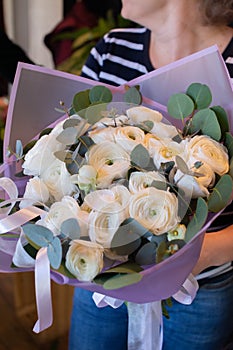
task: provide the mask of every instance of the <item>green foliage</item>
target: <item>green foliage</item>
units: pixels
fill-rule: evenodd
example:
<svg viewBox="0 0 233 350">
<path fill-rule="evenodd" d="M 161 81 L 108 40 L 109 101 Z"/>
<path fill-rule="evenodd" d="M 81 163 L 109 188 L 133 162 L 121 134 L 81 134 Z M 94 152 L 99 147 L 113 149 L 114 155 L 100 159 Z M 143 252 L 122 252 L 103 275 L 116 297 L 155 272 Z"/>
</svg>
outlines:
<svg viewBox="0 0 233 350">
<path fill-rule="evenodd" d="M 201 198 L 198 198 L 196 207 L 195 212 L 187 227 L 185 238 L 186 243 L 188 243 L 201 229 L 205 223 L 207 218 L 208 212 L 208 208 L 206 203 L 204 199 L 200 197 Z"/>
<path fill-rule="evenodd" d="M 130 155 L 131 163 L 134 167 L 145 168 L 147 167 L 150 161 L 150 157 L 149 153 L 145 147 L 140 144 L 133 149 Z"/>
<path fill-rule="evenodd" d="M 183 120 L 191 114 L 194 110 L 194 104 L 192 99 L 187 95 L 182 93 L 178 93 L 173 95 L 169 98 L 167 106 L 168 110 L 168 113 L 173 117 L 177 119 L 181 119 Z"/>
<path fill-rule="evenodd" d="M 38 247 L 47 247 L 47 251 L 49 260 L 52 267 L 55 269 L 59 268 L 62 258 L 62 253 L 61 242 L 59 238 L 58 237 L 54 237 L 52 231 L 45 227 L 40 225 L 30 224 L 30 223 L 23 226 L 23 230 L 25 234 L 29 241 L 35 249 L 38 249 Z"/>
<path fill-rule="evenodd" d="M 208 199 L 208 207 L 209 211 L 214 212 L 218 212 L 224 208 L 229 204 L 232 194 L 233 186 L 233 182 L 232 177 L 228 174 L 224 174 L 219 180 L 213 189 L 213 190 L 211 194 Z"/>
<path fill-rule="evenodd" d="M 199 109 L 198 110 L 206 108 L 209 106 L 212 100 L 212 95 L 210 90 L 208 86 L 204 84 L 194 83 L 188 87 L 188 88 L 186 92 L 187 95 L 191 97 L 195 104 L 195 109 Z"/>
</svg>

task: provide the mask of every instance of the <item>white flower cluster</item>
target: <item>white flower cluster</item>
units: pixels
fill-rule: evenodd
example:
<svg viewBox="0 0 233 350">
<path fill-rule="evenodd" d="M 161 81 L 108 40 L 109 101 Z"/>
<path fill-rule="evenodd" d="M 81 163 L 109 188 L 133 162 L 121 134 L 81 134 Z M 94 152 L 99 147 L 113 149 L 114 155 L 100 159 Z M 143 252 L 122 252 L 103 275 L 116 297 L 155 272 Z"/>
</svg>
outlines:
<svg viewBox="0 0 233 350">
<path fill-rule="evenodd" d="M 73 240 L 66 256 L 66 267 L 81 281 L 90 281 L 103 269 L 103 255 L 118 259 L 113 253 L 109 254 L 112 240 L 119 227 L 126 219 L 133 218 L 145 228 L 145 234 L 148 230 L 155 235 L 167 234 L 170 241 L 174 232 L 181 232 L 182 238 L 185 233 L 185 226 L 180 224 L 181 219 L 178 213 L 178 196 L 170 190 L 169 184 L 164 174 L 160 170 L 164 164 L 173 161 L 175 170 L 173 179 L 173 183 L 185 192 L 191 193 L 191 198 L 208 197 L 209 189 L 215 184 L 215 174 L 222 175 L 229 171 L 229 163 L 227 151 L 223 145 L 206 136 L 187 137 L 177 142 L 173 139 L 178 134 L 175 127 L 162 122 L 162 115 L 158 112 L 142 106 L 128 109 L 126 114 L 115 119 L 105 118 L 94 125 L 88 135 L 94 142 L 85 156 L 85 164 L 81 166 L 77 174 L 71 175 L 68 171 L 65 163 L 55 157 L 54 152 L 64 150 L 66 146 L 57 140 L 57 136 L 62 130 L 63 123 L 58 124 L 49 135 L 41 137 L 26 155 L 23 167 L 25 174 L 33 176 L 28 182 L 21 206 L 35 205 L 41 202 L 49 206 L 49 210 L 38 223 L 49 228 L 55 235 L 59 235 L 61 226 L 65 220 L 73 218 L 77 220 L 81 229 L 81 239 Z M 153 161 L 155 170 L 132 169 L 130 154 L 137 145 L 141 145 L 145 147 Z M 177 166 L 176 159 L 177 155 L 184 160 L 190 172 L 185 173 Z M 150 132 L 146 132 L 138 125 L 148 121 L 153 122 L 153 126 Z M 81 189 L 85 194 L 82 204 L 78 203 L 76 199 Z M 165 189 L 157 188 L 156 183 L 166 184 Z M 89 239 L 82 239 L 82 235 Z"/>
</svg>

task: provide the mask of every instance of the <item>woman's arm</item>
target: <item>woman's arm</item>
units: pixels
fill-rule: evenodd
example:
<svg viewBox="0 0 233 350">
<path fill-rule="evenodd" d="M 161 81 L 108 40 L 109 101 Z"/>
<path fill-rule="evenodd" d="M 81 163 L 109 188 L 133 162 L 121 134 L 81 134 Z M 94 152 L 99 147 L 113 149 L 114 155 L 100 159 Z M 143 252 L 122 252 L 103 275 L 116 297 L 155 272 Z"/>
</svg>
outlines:
<svg viewBox="0 0 233 350">
<path fill-rule="evenodd" d="M 212 266 L 219 266 L 223 264 L 228 262 L 233 261 L 233 225 L 231 225 L 219 231 L 205 234 L 200 256 L 198 261 L 196 265 L 193 270 L 193 274 L 196 275 L 203 271 L 205 269 Z"/>
</svg>

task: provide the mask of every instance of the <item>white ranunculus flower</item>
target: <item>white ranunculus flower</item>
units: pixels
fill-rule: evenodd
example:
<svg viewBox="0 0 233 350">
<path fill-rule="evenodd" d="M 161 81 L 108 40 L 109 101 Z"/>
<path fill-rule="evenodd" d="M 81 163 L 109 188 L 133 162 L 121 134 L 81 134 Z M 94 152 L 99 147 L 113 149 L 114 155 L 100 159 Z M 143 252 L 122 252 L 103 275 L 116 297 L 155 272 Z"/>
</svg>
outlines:
<svg viewBox="0 0 233 350">
<path fill-rule="evenodd" d="M 168 140 L 170 139 L 165 139 L 163 143 L 154 144 L 154 152 L 153 159 L 155 166 L 159 169 L 162 163 L 166 163 L 171 161 L 175 161 L 175 157 L 178 155 L 183 158 L 184 158 L 185 154 L 184 153 L 184 146 L 182 143 L 178 143 L 174 141 Z"/>
<path fill-rule="evenodd" d="M 20 208 L 24 208 L 31 205 L 35 204 L 42 203 L 46 204 L 48 202 L 50 195 L 47 187 L 44 183 L 40 178 L 36 176 L 37 177 L 32 178 L 27 182 L 23 198 L 25 199 L 20 202 Z"/>
<path fill-rule="evenodd" d="M 107 188 L 115 179 L 124 178 L 126 174 L 130 167 L 130 158 L 128 154 L 121 146 L 114 143 L 107 141 L 97 145 L 93 145 L 90 149 L 87 156 L 88 160 L 88 164 L 92 166 L 96 169 L 97 173 L 97 187 L 102 188 Z"/>
<path fill-rule="evenodd" d="M 229 162 L 227 150 L 223 145 L 207 136 L 203 135 L 198 135 L 189 139 L 186 150 L 188 154 L 197 160 L 201 161 L 209 165 L 213 170 L 213 171 L 219 175 L 222 175 L 228 172 L 229 168 Z"/>
<path fill-rule="evenodd" d="M 139 222 L 146 229 L 150 230 L 153 234 L 158 235 L 162 234 L 176 227 L 179 222 L 178 211 L 178 201 L 176 195 L 167 191 L 159 190 L 155 188 L 151 187 L 143 190 L 133 195 L 130 202 L 129 211 L 130 216 Z"/>
<path fill-rule="evenodd" d="M 80 189 L 83 190 L 87 193 L 91 190 L 94 190 L 96 187 L 96 181 L 97 173 L 96 169 L 92 166 L 88 165 L 83 165 L 79 170 L 78 174 L 77 175 L 77 183 Z"/>
<path fill-rule="evenodd" d="M 88 132 L 88 136 L 97 144 L 105 141 L 109 141 L 114 142 L 114 138 L 115 128 L 113 127 L 103 127 L 105 128 L 95 129 Z"/>
<path fill-rule="evenodd" d="M 98 190 L 96 191 L 91 192 L 85 196 L 84 201 L 87 205 L 90 208 L 94 210 L 101 210 L 102 207 L 104 207 L 109 204 L 115 202 L 117 202 L 123 207 L 127 206 L 129 202 L 130 194 L 128 190 L 125 186 L 119 185 L 115 185 L 117 186 L 113 186 L 109 189 Z"/>
<path fill-rule="evenodd" d="M 144 146 L 148 151 L 151 157 L 153 157 L 155 149 L 155 147 L 158 147 L 166 144 L 166 140 L 162 139 L 157 136 L 150 133 L 147 133 L 144 138 L 144 142 L 143 144 Z"/>
<path fill-rule="evenodd" d="M 177 239 L 182 240 L 186 239 L 185 238 L 186 230 L 186 226 L 183 224 L 178 224 L 174 229 L 168 232 L 167 237 L 168 241 L 177 240 Z"/>
<path fill-rule="evenodd" d="M 41 137 L 31 149 L 27 152 L 25 156 L 25 160 L 22 166 L 24 174 L 38 176 L 46 170 L 56 158 L 54 155 L 54 152 L 65 149 L 65 146 L 56 140 L 56 136 L 51 134 L 45 135 Z"/>
<path fill-rule="evenodd" d="M 215 179 L 215 174 L 212 169 L 208 164 L 203 164 L 197 169 L 195 169 L 194 165 L 195 161 L 194 160 L 190 160 L 187 164 L 189 166 L 190 170 L 198 174 L 198 173 L 202 176 L 195 176 L 184 174 L 179 170 L 178 169 L 174 177 L 174 180 L 178 187 L 182 189 L 186 194 L 190 192 L 191 198 L 206 197 L 210 194 L 209 193 L 208 188 L 212 187 L 214 185 Z"/>
<path fill-rule="evenodd" d="M 78 204 L 74 198 L 67 196 L 65 196 L 60 202 L 56 202 L 52 204 L 49 210 L 37 223 L 50 229 L 54 234 L 54 235 L 58 235 L 61 234 L 60 229 L 62 222 L 68 219 L 72 218 L 77 219 L 80 225 L 80 227 L 82 227 L 87 231 L 87 225 L 88 224 L 83 221 L 82 213 L 80 216 L 80 210 L 81 210 Z M 82 233 L 82 228 L 81 231 Z"/>
<path fill-rule="evenodd" d="M 66 255 L 66 260 L 65 264 L 67 269 L 80 281 L 87 282 L 92 281 L 101 271 L 103 267 L 103 252 L 104 250 L 98 243 L 81 240 L 73 240 L 70 245 L 70 246 Z"/>
<path fill-rule="evenodd" d="M 98 211 L 93 210 L 89 215 L 89 236 L 91 241 L 95 242 L 99 244 L 105 248 L 110 248 L 110 244 L 114 235 L 125 218 L 124 213 L 120 204 L 116 202 L 113 202 L 103 207 Z"/>
<path fill-rule="evenodd" d="M 150 132 L 155 135 L 161 138 L 172 138 L 178 135 L 178 133 L 176 127 L 170 124 L 166 124 L 162 122 L 154 122 L 154 125 Z"/>
<path fill-rule="evenodd" d="M 133 194 L 145 189 L 146 188 L 150 187 L 153 181 L 161 181 L 165 183 L 166 183 L 166 180 L 164 176 L 158 172 L 157 171 L 141 172 L 135 171 L 137 172 L 133 172 L 130 174 L 129 183 L 129 191 Z"/>
<path fill-rule="evenodd" d="M 64 162 L 60 161 L 59 159 L 55 159 L 52 163 L 49 164 L 47 168 L 41 175 L 41 179 L 43 180 L 47 187 L 50 193 L 54 198 L 57 201 L 61 200 L 63 196 L 67 195 L 71 195 L 72 193 L 77 192 L 77 189 L 75 185 L 72 180 L 72 176 L 69 173 Z"/>
<path fill-rule="evenodd" d="M 161 121 L 163 117 L 161 113 L 157 111 L 150 108 L 148 108 L 144 106 L 134 106 L 136 107 L 129 108 L 126 112 L 127 115 L 130 121 L 134 124 L 142 123 L 142 122 L 146 121 L 159 122 Z"/>
<path fill-rule="evenodd" d="M 139 128 L 134 126 L 126 126 L 122 127 L 119 127 L 115 129 L 115 133 L 114 135 L 116 143 L 120 145 L 123 148 L 129 153 L 139 144 L 143 144 L 144 139 L 145 135 L 143 131 Z"/>
</svg>

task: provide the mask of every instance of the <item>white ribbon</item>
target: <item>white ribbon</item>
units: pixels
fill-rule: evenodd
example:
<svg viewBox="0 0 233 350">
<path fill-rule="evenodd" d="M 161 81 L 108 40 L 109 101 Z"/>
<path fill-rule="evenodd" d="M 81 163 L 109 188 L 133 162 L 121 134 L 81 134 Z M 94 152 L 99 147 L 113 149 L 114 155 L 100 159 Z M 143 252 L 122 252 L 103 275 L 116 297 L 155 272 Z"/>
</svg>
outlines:
<svg viewBox="0 0 233 350">
<path fill-rule="evenodd" d="M 160 301 L 150 302 L 151 303 L 138 304 L 130 302 L 127 303 L 128 309 L 128 350 L 161 350 L 163 341 L 163 321 L 161 303 Z M 198 289 L 198 284 L 194 276 L 190 274 L 183 284 L 180 290 L 172 296 L 173 298 L 180 303 L 187 305 L 191 304 L 195 297 Z M 101 307 L 110 306 L 114 308 L 120 307 L 122 305 L 123 301 L 103 295 L 99 293 L 93 293 L 93 299 L 97 307 Z"/>
</svg>

